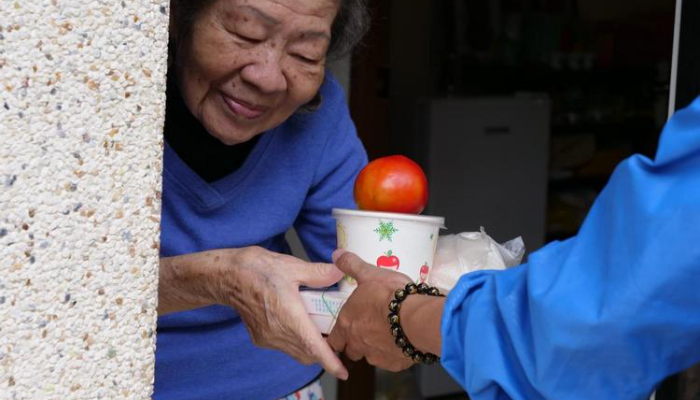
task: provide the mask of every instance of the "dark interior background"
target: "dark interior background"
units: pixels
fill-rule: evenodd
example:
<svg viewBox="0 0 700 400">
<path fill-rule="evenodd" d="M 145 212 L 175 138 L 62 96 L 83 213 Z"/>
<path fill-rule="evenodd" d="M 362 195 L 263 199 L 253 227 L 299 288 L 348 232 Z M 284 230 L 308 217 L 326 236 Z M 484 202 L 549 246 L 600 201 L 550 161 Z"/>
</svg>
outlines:
<svg viewBox="0 0 700 400">
<path fill-rule="evenodd" d="M 552 240 L 562 240 L 575 235 L 592 203 L 619 162 L 633 154 L 654 155 L 660 131 L 668 116 L 675 7 L 675 0 L 369 0 L 374 19 L 370 34 L 352 59 L 350 102 L 352 115 L 371 159 L 400 152 L 415 159 L 425 168 L 431 181 L 439 182 L 430 191 L 439 194 L 427 211 L 457 222 L 450 233 L 484 228 L 501 242 L 522 234 L 529 252 Z M 421 389 L 421 372 L 411 371 L 402 378 L 388 378 L 360 364 L 353 369 L 351 382 L 339 384 L 339 399 L 377 399 L 466 398 L 460 393 L 430 395 Z M 700 23 L 700 0 L 685 0 L 677 107 L 688 105 L 700 92 Z M 665 383 L 656 399 L 697 399 L 687 378 L 676 377 Z M 458 202 L 463 209 L 479 208 L 474 212 L 451 208 L 446 204 Z M 498 224 L 510 212 L 507 223 L 514 231 Z M 464 117 L 453 111 L 464 103 Z M 406 393 L 409 387 L 417 388 L 422 395 Z M 472 125 L 470 121 L 484 118 L 484 125 Z M 542 121 L 528 126 L 528 116 Z M 452 125 L 446 116 L 456 115 Z M 494 205 L 483 210 L 484 201 Z M 464 132 L 457 133 L 464 120 Z"/>
</svg>

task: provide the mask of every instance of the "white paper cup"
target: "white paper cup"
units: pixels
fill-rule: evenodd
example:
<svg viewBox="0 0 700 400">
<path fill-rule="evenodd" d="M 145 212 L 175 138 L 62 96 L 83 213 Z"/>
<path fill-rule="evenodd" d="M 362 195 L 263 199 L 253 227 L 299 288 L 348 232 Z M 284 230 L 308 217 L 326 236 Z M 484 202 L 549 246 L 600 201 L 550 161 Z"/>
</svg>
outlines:
<svg viewBox="0 0 700 400">
<path fill-rule="evenodd" d="M 444 218 L 408 214 L 361 211 L 355 210 L 333 209 L 333 215 L 337 222 L 337 240 L 338 248 L 353 252 L 367 262 L 381 268 L 385 268 L 401 272 L 407 275 L 415 282 L 420 283 L 426 281 L 433 264 L 440 228 L 444 229 Z M 350 292 L 354 290 L 357 284 L 352 278 L 346 276 L 339 284 L 340 290 Z"/>
</svg>

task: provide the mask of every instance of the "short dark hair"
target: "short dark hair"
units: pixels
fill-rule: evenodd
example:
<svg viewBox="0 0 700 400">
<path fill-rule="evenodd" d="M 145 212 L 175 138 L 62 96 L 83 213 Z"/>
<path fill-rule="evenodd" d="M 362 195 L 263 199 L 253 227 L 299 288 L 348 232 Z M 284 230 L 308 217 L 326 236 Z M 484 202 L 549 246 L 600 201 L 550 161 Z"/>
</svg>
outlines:
<svg viewBox="0 0 700 400">
<path fill-rule="evenodd" d="M 327 56 L 328 60 L 336 60 L 348 55 L 361 40 L 368 30 L 370 25 L 370 17 L 365 0 L 339 0 L 340 6 L 331 29 L 331 41 Z M 218 0 L 171 0 L 174 21 L 178 26 L 178 37 L 173 38 L 178 44 L 189 34 L 191 26 L 200 12 Z"/>
<path fill-rule="evenodd" d="M 370 17 L 365 0 L 340 0 L 340 7 L 338 13 L 333 23 L 331 31 L 331 42 L 328 53 L 328 58 L 331 60 L 339 59 L 350 53 L 360 42 L 369 29 L 370 25 Z"/>
</svg>

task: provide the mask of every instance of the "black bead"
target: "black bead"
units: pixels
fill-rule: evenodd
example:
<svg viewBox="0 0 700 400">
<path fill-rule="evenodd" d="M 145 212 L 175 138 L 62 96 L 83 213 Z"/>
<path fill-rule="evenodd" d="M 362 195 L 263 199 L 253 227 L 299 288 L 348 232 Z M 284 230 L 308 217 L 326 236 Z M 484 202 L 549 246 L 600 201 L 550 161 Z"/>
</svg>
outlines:
<svg viewBox="0 0 700 400">
<path fill-rule="evenodd" d="M 388 321 L 390 325 L 393 325 L 400 324 L 400 319 L 398 315 L 394 313 L 390 313 L 388 316 Z"/>
<path fill-rule="evenodd" d="M 437 360 L 437 356 L 431 353 L 425 353 L 423 359 L 423 363 L 429 365 L 434 364 Z"/>
<path fill-rule="evenodd" d="M 405 299 L 407 295 L 405 290 L 403 289 L 397 289 L 395 293 L 395 299 L 400 302 L 404 300 Z"/>
<path fill-rule="evenodd" d="M 432 287 L 428 292 L 429 295 L 434 296 L 440 296 L 440 292 L 438 288 Z"/>
<path fill-rule="evenodd" d="M 395 340 L 395 345 L 396 343 L 397 347 L 402 348 L 407 344 L 405 337 L 401 336 L 402 337 L 397 337 Z"/>
<path fill-rule="evenodd" d="M 412 358 L 415 363 L 419 363 L 423 362 L 424 358 L 423 352 L 417 351 L 412 355 Z"/>
<path fill-rule="evenodd" d="M 430 288 L 426 283 L 422 283 L 418 285 L 417 289 L 419 294 L 427 294 Z"/>
<path fill-rule="evenodd" d="M 398 325 L 392 325 L 391 330 L 392 335 L 395 337 L 403 336 L 403 332 L 400 326 Z"/>
<path fill-rule="evenodd" d="M 403 354 L 408 357 L 412 357 L 415 352 L 415 350 L 413 346 L 409 344 L 407 344 L 403 349 Z"/>
<path fill-rule="evenodd" d="M 416 284 L 412 282 L 406 285 L 405 289 L 408 295 L 409 294 L 414 294 L 418 292 L 418 288 Z"/>
<path fill-rule="evenodd" d="M 389 310 L 393 312 L 394 313 L 398 313 L 400 309 L 400 304 L 398 301 L 394 300 L 392 300 L 389 304 Z"/>
</svg>

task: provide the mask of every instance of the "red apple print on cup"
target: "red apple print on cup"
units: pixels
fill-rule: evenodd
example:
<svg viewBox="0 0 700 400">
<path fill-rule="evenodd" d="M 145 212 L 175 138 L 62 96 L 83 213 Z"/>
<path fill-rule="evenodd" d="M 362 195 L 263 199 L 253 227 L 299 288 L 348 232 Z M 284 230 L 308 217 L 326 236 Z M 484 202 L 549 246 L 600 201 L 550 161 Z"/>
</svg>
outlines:
<svg viewBox="0 0 700 400">
<path fill-rule="evenodd" d="M 390 249 L 388 252 L 378 258 L 376 262 L 376 266 L 383 268 L 388 268 L 393 269 L 399 271 L 400 262 L 399 258 L 394 255 Z"/>
<path fill-rule="evenodd" d="M 422 267 L 421 265 L 420 274 L 420 283 L 425 283 L 426 280 L 428 276 L 430 269 L 426 262 Z"/>
</svg>

